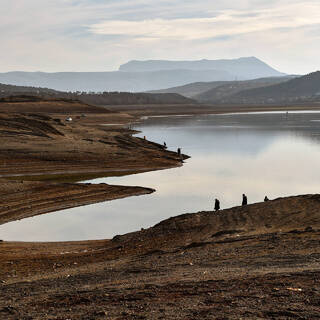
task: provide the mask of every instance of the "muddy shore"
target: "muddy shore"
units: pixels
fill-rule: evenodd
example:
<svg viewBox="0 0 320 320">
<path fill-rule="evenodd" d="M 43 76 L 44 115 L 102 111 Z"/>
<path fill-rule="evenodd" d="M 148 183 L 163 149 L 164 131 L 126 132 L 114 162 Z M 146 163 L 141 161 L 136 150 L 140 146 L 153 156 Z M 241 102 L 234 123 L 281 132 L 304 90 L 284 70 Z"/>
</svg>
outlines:
<svg viewBox="0 0 320 320">
<path fill-rule="evenodd" d="M 160 222 L 152 228 L 114 237 L 110 240 L 48 243 L 0 242 L 0 319 L 219 319 L 320 319 L 320 195 L 307 195 L 287 198 L 214 212 L 201 212 L 182 215 Z M 70 182 L 93 176 L 107 175 L 111 170 L 150 170 L 181 165 L 181 158 L 174 152 L 169 152 L 159 145 L 132 136 L 129 130 L 118 127 L 97 127 L 96 123 L 127 123 L 143 115 L 167 114 L 169 107 L 151 112 L 121 109 L 131 115 L 100 109 L 91 114 L 83 105 L 65 112 L 65 106 L 54 113 L 46 113 L 53 106 L 41 107 L 39 113 L 31 115 L 25 106 L 14 106 L 12 113 L 2 113 L 0 117 L 0 131 L 3 142 L 0 147 L 0 174 L 7 177 L 1 180 L 0 194 L 2 199 L 0 210 L 0 223 L 31 216 L 47 208 L 49 213 L 61 205 L 71 207 L 125 196 L 142 194 L 154 191 L 146 188 L 99 185 L 83 185 Z M 70 123 L 64 120 L 69 114 L 76 120 Z M 242 112 L 255 111 L 247 108 Z M 184 114 L 189 110 L 179 109 Z M 21 108 L 27 112 L 21 114 Z"/>
<path fill-rule="evenodd" d="M 0 177 L 1 181 L 0 194 L 2 200 L 0 204 L 0 224 L 15 220 L 64 209 L 128 196 L 145 194 L 155 191 L 148 188 L 100 185 L 70 184 L 74 182 L 113 175 L 120 175 L 181 166 L 183 160 L 187 156 L 180 156 L 175 152 L 166 150 L 163 146 L 144 139 L 133 137 L 131 130 L 120 127 L 115 128 L 94 124 L 95 119 L 99 118 L 98 124 L 112 122 L 116 120 L 126 122 L 133 117 L 124 114 L 112 112 L 103 108 L 92 107 L 78 103 L 71 103 L 59 102 L 57 106 L 52 102 L 43 102 L 38 106 L 33 103 L 11 103 L 0 104 L 0 110 L 6 108 L 12 112 L 0 113 L 0 133 L 1 137 L 0 154 Z M 38 110 L 43 112 L 31 113 Z M 66 121 L 70 117 L 73 121 Z"/>
<path fill-rule="evenodd" d="M 133 233 L 115 237 L 111 240 L 58 243 L 1 243 L 0 298 L 0 319 L 234 319 L 319 319 L 320 279 L 319 265 L 320 259 L 320 195 L 308 195 L 287 198 L 220 211 L 219 213 L 203 212 L 182 215 L 164 221 L 151 228 Z"/>
<path fill-rule="evenodd" d="M 143 170 L 173 167 L 181 164 L 181 157 L 175 152 L 168 151 L 161 145 L 140 138 L 134 137 L 129 129 L 114 128 L 106 126 L 95 126 L 76 120 L 70 122 L 49 116 L 29 114 L 23 115 L 0 114 L 0 131 L 2 144 L 0 146 L 0 177 L 16 176 L 39 175 L 68 173 L 97 173 L 126 170 Z M 108 115 L 102 114 L 101 118 L 106 122 Z"/>
<path fill-rule="evenodd" d="M 118 106 L 107 106 L 110 111 L 116 111 L 125 113 L 135 118 L 138 118 L 144 116 L 163 116 L 186 115 L 197 115 L 230 113 L 257 112 L 285 111 L 316 110 L 320 110 L 320 104 L 289 105 L 250 105 L 218 105 L 193 104 L 189 105 L 160 105 L 134 106 L 130 105 Z"/>
<path fill-rule="evenodd" d="M 35 181 L 9 181 L 0 179 L 0 195 L 1 199 L 0 208 L 0 224 L 25 218 L 80 206 L 122 198 L 130 196 L 135 196 L 152 193 L 153 189 L 141 187 L 116 186 L 104 184 L 90 184 L 68 183 L 41 182 Z"/>
</svg>

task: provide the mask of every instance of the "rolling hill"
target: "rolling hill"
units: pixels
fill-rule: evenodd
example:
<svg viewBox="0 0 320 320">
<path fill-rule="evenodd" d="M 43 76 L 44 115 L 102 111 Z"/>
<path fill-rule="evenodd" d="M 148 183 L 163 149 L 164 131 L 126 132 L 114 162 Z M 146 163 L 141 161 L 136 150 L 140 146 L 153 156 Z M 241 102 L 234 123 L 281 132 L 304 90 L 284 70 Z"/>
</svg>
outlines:
<svg viewBox="0 0 320 320">
<path fill-rule="evenodd" d="M 192 98 L 197 95 L 224 84 L 232 82 L 230 81 L 213 81 L 211 82 L 199 82 L 191 83 L 181 86 L 174 87 L 166 89 L 154 90 L 148 92 L 150 93 L 177 93 L 186 97 L 191 98 Z"/>
<path fill-rule="evenodd" d="M 38 95 L 55 95 L 63 93 L 52 89 L 36 87 L 27 86 L 23 86 L 9 85 L 0 83 L 0 98 L 7 97 L 11 95 L 21 95 L 25 94 Z"/>
<path fill-rule="evenodd" d="M 276 77 L 274 78 L 264 78 L 252 80 L 244 81 L 236 81 L 226 82 L 213 88 L 209 90 L 193 96 L 193 98 L 200 102 L 209 103 L 222 102 L 230 97 L 244 90 L 246 90 L 274 85 L 289 81 L 293 77 Z"/>
<path fill-rule="evenodd" d="M 223 81 L 201 82 L 191 83 L 183 86 L 179 86 L 166 89 L 149 91 L 151 93 L 177 93 L 189 98 L 195 99 L 201 101 L 212 101 L 216 100 L 216 96 L 221 97 L 221 95 L 230 95 L 242 90 L 247 89 L 264 86 L 275 84 L 287 81 L 291 79 L 296 76 L 286 76 L 282 77 L 263 78 L 251 80 L 243 81 Z"/>
<path fill-rule="evenodd" d="M 112 92 L 104 92 L 99 94 L 82 92 L 73 93 L 69 92 L 56 91 L 51 89 L 22 86 L 16 86 L 0 84 L 0 102 L 14 101 L 21 100 L 23 101 L 31 99 L 35 101 L 45 99 L 59 99 L 78 100 L 85 103 L 93 105 L 129 105 L 152 104 L 192 104 L 196 101 L 175 93 L 152 94 L 148 93 Z"/>
<path fill-rule="evenodd" d="M 220 102 L 227 103 L 258 104 L 279 104 L 309 102 L 320 101 L 320 71 L 317 71 L 304 76 L 293 79 L 285 82 L 270 86 L 244 90 L 227 97 L 220 100 Z"/>
</svg>

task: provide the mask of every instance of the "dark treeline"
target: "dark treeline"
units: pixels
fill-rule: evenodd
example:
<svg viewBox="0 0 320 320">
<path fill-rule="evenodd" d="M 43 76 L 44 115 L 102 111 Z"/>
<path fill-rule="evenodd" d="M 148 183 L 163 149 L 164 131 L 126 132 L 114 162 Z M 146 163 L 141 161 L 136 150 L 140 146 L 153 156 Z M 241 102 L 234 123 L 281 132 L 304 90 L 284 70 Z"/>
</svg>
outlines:
<svg viewBox="0 0 320 320">
<path fill-rule="evenodd" d="M 100 94 L 81 94 L 77 96 L 79 100 L 89 104 L 102 105 L 130 105 L 153 104 L 191 104 L 196 102 L 191 99 L 182 96 L 178 94 L 160 94 L 140 93 L 118 92 L 105 92 Z"/>
<path fill-rule="evenodd" d="M 88 92 L 66 92 L 58 91 L 46 88 L 28 87 L 8 85 L 0 84 L 0 101 L 11 101 L 20 99 L 24 100 L 28 99 L 27 96 L 32 96 L 34 100 L 39 99 L 58 99 L 79 100 L 87 104 L 100 105 L 130 105 L 153 104 L 191 104 L 196 102 L 193 100 L 174 93 L 162 94 L 141 93 L 119 92 L 104 92 L 100 93 Z"/>
</svg>

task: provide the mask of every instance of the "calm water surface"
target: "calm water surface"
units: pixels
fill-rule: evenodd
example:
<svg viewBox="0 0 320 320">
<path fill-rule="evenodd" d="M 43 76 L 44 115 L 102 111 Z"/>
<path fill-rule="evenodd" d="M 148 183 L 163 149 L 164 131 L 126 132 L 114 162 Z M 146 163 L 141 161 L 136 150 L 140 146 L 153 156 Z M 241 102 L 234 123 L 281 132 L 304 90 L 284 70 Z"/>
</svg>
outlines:
<svg viewBox="0 0 320 320">
<path fill-rule="evenodd" d="M 157 192 L 151 195 L 139 196 L 71 209 L 10 223 L 0 226 L 0 239 L 9 240 L 38 241 L 54 241 L 110 238 L 116 235 L 149 227 L 168 217 L 184 213 L 205 210 L 213 210 L 214 198 L 219 197 L 222 209 L 240 205 L 242 193 L 247 193 L 249 203 L 262 201 L 265 195 L 271 199 L 283 196 L 320 192 L 320 112 L 300 112 L 287 114 L 281 113 L 213 115 L 186 117 L 165 117 L 149 118 L 134 128 L 142 131 L 141 136 L 146 135 L 147 139 L 161 143 L 166 142 L 169 149 L 175 150 L 180 146 L 183 152 L 191 156 L 186 162 L 183 167 L 121 177 L 97 179 L 90 182 L 143 186 L 155 188 Z"/>
</svg>

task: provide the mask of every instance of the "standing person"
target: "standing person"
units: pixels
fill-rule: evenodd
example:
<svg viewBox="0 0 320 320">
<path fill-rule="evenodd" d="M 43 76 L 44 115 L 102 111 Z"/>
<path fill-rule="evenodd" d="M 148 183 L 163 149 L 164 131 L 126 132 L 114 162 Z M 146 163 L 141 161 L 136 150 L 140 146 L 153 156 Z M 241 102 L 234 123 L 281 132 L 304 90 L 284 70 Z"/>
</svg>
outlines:
<svg viewBox="0 0 320 320">
<path fill-rule="evenodd" d="M 264 199 L 265 202 L 270 200 L 268 198 L 266 195 Z"/>
<path fill-rule="evenodd" d="M 247 205 L 247 197 L 244 193 L 242 196 L 242 206 Z"/>
<path fill-rule="evenodd" d="M 215 203 L 214 210 L 216 211 L 220 210 L 220 201 L 217 199 L 215 199 Z"/>
</svg>

